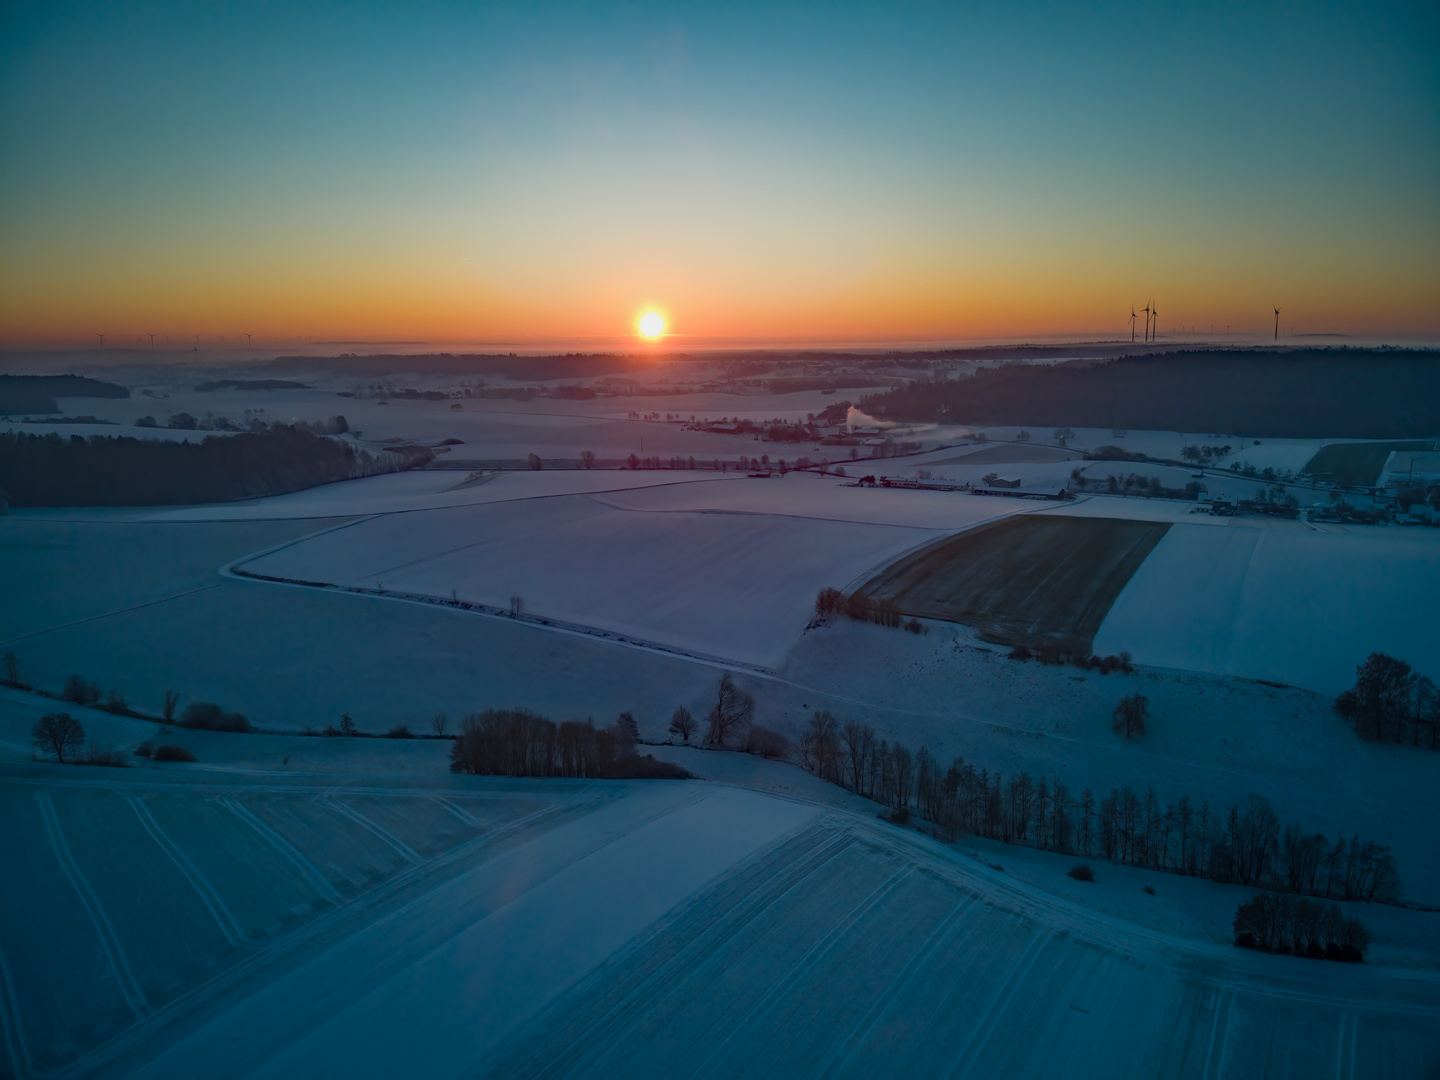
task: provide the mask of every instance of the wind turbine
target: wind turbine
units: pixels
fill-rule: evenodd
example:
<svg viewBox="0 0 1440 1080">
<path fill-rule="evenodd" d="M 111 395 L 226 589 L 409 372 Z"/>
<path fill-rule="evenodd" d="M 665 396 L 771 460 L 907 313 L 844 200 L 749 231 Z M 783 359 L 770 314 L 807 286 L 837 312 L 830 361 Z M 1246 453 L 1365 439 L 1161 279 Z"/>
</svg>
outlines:
<svg viewBox="0 0 1440 1080">
<path fill-rule="evenodd" d="M 105 346 L 106 335 L 102 333 L 97 332 L 96 336 L 100 339 L 100 348 L 103 350 Z"/>
<path fill-rule="evenodd" d="M 254 335 L 246 332 L 244 336 L 247 338 L 247 348 L 253 347 L 251 344 Z"/>
<path fill-rule="evenodd" d="M 1145 340 L 1147 343 L 1150 339 L 1150 313 L 1151 309 L 1149 301 L 1147 305 L 1142 309 L 1145 313 L 1147 322 L 1146 323 Z"/>
<path fill-rule="evenodd" d="M 1277 343 L 1278 341 L 1278 317 L 1280 313 L 1280 308 L 1276 306 L 1274 307 L 1275 323 L 1275 331 L 1274 338 Z"/>
<path fill-rule="evenodd" d="M 1152 309 L 1151 313 L 1153 320 L 1152 337 L 1152 341 L 1158 341 L 1158 307 L 1154 307 L 1152 302 Z"/>
<path fill-rule="evenodd" d="M 156 333 L 148 333 L 148 337 L 150 338 L 150 347 L 153 352 L 155 345 L 155 339 L 157 335 Z"/>
<path fill-rule="evenodd" d="M 1135 324 L 1137 317 L 1135 310 L 1132 303 L 1132 312 L 1131 316 L 1132 328 L 1132 344 L 1135 340 Z"/>
</svg>

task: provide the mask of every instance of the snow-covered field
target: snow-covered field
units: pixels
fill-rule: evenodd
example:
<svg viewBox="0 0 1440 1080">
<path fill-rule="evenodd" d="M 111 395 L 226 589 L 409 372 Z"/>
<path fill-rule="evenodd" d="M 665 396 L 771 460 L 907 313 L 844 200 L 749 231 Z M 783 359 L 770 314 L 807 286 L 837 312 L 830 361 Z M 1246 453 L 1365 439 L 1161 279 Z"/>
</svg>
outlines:
<svg viewBox="0 0 1440 1080">
<path fill-rule="evenodd" d="M 779 664 L 813 614 L 814 597 L 821 586 L 848 586 L 876 567 L 949 531 L 1034 507 L 1026 503 L 960 495 L 860 489 L 801 473 L 785 478 L 716 480 L 713 473 L 659 475 L 696 482 L 655 484 L 655 474 L 605 473 L 615 489 L 629 474 L 641 479 L 634 489 L 583 495 L 551 495 L 554 485 L 535 473 L 538 491 L 526 493 L 529 477 L 517 476 L 472 490 L 511 496 L 471 506 L 387 514 L 346 525 L 237 564 L 239 572 L 427 596 L 505 608 L 519 595 L 529 616 L 623 634 L 698 654 L 767 667 Z"/>
<path fill-rule="evenodd" d="M 1356 967 L 1243 953 L 1186 927 L 1185 914 L 1227 902 L 1190 895 L 1219 887 L 1101 865 L 1095 886 L 1069 881 L 1062 861 L 1028 852 L 956 849 L 878 822 L 851 797 L 813 799 L 817 782 L 792 768 L 726 755 L 676 750 L 689 761 L 740 762 L 743 783 L 522 781 L 454 777 L 443 770 L 442 744 L 176 733 L 219 763 L 97 770 L 28 762 L 19 752 L 34 704 L 9 691 L 0 696 L 0 851 L 28 888 L 0 890 L 1 1068 L 20 1076 L 269 1077 L 760 1075 L 774 1076 L 985 1075 L 1282 1077 L 1426 1075 L 1440 1054 L 1440 988 L 1434 970 Z M 83 714 L 106 737 L 138 738 L 155 724 Z M 1149 880 L 1178 914 L 1128 919 Z M 274 760 L 280 743 L 307 757 L 303 769 Z"/>
<path fill-rule="evenodd" d="M 1095 650 L 1103 655 L 1129 649 L 1139 662 L 1157 666 L 1270 679 L 1334 694 L 1353 684 L 1355 668 L 1374 650 L 1401 657 L 1432 678 L 1440 676 L 1440 634 L 1435 623 L 1440 607 L 1440 535 L 1435 530 L 1336 526 L 1320 530 L 1295 521 L 1271 528 L 1251 519 L 1194 519 L 1173 526 L 1121 593 L 1095 639 Z"/>
</svg>

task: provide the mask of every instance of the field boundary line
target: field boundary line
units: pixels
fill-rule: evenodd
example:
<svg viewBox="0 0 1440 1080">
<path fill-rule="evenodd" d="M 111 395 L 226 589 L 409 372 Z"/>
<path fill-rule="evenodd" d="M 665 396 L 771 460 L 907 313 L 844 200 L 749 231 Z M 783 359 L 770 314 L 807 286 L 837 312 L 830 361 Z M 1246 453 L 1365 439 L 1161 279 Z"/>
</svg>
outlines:
<svg viewBox="0 0 1440 1080">
<path fill-rule="evenodd" d="M 47 634 L 143 609 L 223 587 L 222 585 L 206 585 L 188 591 L 99 614 L 61 624 L 27 634 L 0 641 L 0 645 L 4 645 L 27 640 Z"/>
<path fill-rule="evenodd" d="M 614 645 L 655 653 L 716 668 L 774 678 L 774 669 L 743 661 L 692 651 L 612 630 L 529 614 L 514 615 L 504 609 L 476 602 L 455 600 L 418 594 L 280 577 L 240 569 L 239 560 L 220 569 L 221 576 L 264 584 L 348 594 L 366 598 L 434 607 L 464 615 L 471 615 L 568 635 L 592 638 Z"/>
<path fill-rule="evenodd" d="M 36 795 L 50 844 L 62 869 L 85 909 L 93 925 L 122 995 L 131 1009 L 139 1018 L 149 1010 L 148 1002 L 125 957 L 117 935 L 100 901 L 73 857 L 49 795 L 43 792 Z"/>
</svg>

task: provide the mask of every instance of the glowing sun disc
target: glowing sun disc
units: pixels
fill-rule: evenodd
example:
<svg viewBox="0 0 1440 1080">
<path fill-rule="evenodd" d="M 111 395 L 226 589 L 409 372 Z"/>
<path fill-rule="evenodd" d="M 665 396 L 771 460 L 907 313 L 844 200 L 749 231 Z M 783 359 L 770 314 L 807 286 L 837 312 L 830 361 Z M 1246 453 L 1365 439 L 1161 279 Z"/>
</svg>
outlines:
<svg viewBox="0 0 1440 1080">
<path fill-rule="evenodd" d="M 638 324 L 641 335 L 648 338 L 655 338 L 661 335 L 665 328 L 665 322 L 662 316 L 654 312 L 648 312 L 641 317 Z"/>
</svg>

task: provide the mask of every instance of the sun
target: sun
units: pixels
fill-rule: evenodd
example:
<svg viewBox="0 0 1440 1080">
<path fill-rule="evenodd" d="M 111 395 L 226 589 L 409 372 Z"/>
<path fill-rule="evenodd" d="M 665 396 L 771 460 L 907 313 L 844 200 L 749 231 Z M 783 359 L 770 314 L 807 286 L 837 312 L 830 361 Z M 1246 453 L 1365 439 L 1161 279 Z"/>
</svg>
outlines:
<svg viewBox="0 0 1440 1080">
<path fill-rule="evenodd" d="M 662 335 L 665 329 L 665 319 L 659 314 L 653 311 L 643 314 L 639 321 L 638 328 L 640 333 L 643 337 L 654 339 Z"/>
</svg>

